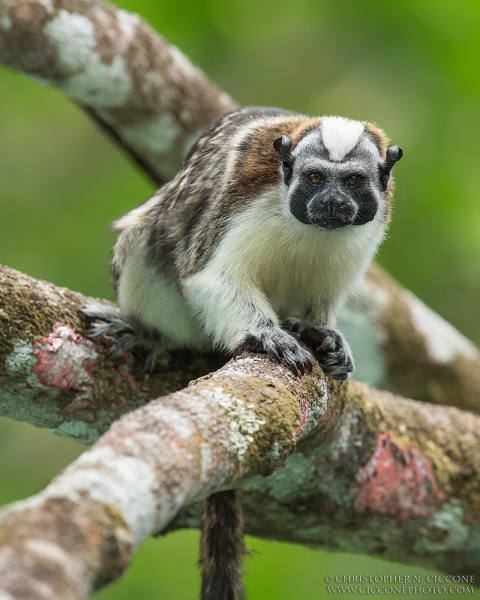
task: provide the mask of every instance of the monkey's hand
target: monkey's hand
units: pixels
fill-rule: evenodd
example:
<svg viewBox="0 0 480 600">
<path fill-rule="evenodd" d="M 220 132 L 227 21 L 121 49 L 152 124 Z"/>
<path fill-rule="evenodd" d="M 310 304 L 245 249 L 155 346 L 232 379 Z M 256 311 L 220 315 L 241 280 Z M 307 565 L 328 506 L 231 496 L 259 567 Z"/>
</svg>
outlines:
<svg viewBox="0 0 480 600">
<path fill-rule="evenodd" d="M 88 333 L 89 337 L 106 341 L 109 346 L 108 355 L 116 359 L 127 352 L 136 356 L 139 361 L 144 372 L 150 372 L 154 369 L 157 356 L 161 351 L 161 335 L 148 329 L 137 320 L 122 314 L 118 308 L 92 301 L 82 307 L 83 314 L 89 319 L 94 321 Z"/>
<path fill-rule="evenodd" d="M 311 347 L 315 356 L 326 375 L 336 380 L 342 381 L 346 380 L 349 374 L 353 372 L 354 368 L 354 363 L 348 343 L 340 333 L 324 326 L 317 326 L 305 329 L 300 335 L 300 339 L 306 344 Z"/>
<path fill-rule="evenodd" d="M 296 375 L 311 371 L 313 366 L 311 360 L 309 352 L 304 349 L 290 334 L 280 329 L 272 328 L 258 333 L 246 332 L 239 341 L 233 353 L 234 358 L 245 352 L 258 352 L 265 353 L 274 359 L 279 362 L 285 362 L 289 369 Z"/>
</svg>

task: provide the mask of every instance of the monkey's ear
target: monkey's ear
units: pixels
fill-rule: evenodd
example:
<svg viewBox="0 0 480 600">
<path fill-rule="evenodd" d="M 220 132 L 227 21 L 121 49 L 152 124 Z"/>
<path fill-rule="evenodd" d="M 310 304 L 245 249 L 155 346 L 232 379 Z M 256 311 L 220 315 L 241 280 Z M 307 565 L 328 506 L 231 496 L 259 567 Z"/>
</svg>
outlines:
<svg viewBox="0 0 480 600">
<path fill-rule="evenodd" d="M 283 160 L 287 160 L 291 161 L 292 159 L 291 155 L 292 141 L 287 135 L 284 135 L 274 140 L 273 145 L 274 149 L 280 154 Z"/>
<path fill-rule="evenodd" d="M 400 147 L 395 145 L 388 148 L 386 153 L 386 157 L 380 169 L 380 179 L 382 191 L 386 191 L 390 177 L 391 171 L 396 162 L 398 162 L 403 156 L 403 151 Z"/>
<path fill-rule="evenodd" d="M 274 149 L 279 153 L 282 159 L 282 168 L 284 176 L 284 180 L 287 185 L 291 179 L 293 158 L 291 154 L 292 140 L 286 135 L 284 135 L 274 140 L 273 145 Z"/>
<path fill-rule="evenodd" d="M 392 168 L 396 162 L 398 162 L 403 156 L 403 151 L 401 147 L 394 145 L 396 146 L 391 146 L 387 149 L 385 162 Z"/>
</svg>

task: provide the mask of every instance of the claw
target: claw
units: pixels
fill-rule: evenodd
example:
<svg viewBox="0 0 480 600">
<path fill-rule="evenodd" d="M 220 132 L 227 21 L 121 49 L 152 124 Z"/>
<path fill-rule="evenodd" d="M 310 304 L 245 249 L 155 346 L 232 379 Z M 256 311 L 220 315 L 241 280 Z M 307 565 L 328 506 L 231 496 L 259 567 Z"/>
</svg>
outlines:
<svg viewBox="0 0 480 600">
<path fill-rule="evenodd" d="M 297 376 L 298 376 L 300 370 L 301 373 L 301 363 L 297 363 L 290 357 L 287 358 L 285 358 L 285 362 L 289 369 Z"/>
<path fill-rule="evenodd" d="M 263 352 L 278 363 L 284 362 L 287 366 L 296 376 L 304 374 L 311 371 L 313 366 L 307 351 L 300 346 L 295 337 L 279 329 L 272 328 L 267 331 L 264 331 L 260 334 L 247 333 L 241 338 L 233 352 L 234 358 L 245 351 L 259 352 Z"/>
<path fill-rule="evenodd" d="M 283 356 L 281 356 L 279 352 L 278 353 L 274 347 L 267 352 L 268 355 L 279 363 L 282 361 Z"/>
</svg>

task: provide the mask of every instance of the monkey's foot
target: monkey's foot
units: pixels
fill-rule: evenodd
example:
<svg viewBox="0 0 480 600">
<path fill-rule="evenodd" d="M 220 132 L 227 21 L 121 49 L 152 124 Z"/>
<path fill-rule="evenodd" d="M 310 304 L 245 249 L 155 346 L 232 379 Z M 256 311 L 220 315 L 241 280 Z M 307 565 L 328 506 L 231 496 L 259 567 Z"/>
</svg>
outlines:
<svg viewBox="0 0 480 600">
<path fill-rule="evenodd" d="M 296 375 L 311 371 L 313 367 L 310 355 L 292 336 L 280 329 L 278 330 L 273 329 L 258 334 L 250 332 L 245 333 L 238 343 L 233 353 L 234 358 L 245 352 L 256 352 L 265 353 L 278 362 L 285 362 L 289 369 Z"/>
<path fill-rule="evenodd" d="M 353 372 L 354 368 L 354 363 L 349 346 L 343 336 L 338 332 L 323 326 L 318 326 L 305 329 L 300 335 L 300 339 L 305 343 L 312 348 L 314 354 L 326 375 L 336 380 L 343 381 L 347 379 L 349 374 Z"/>
<path fill-rule="evenodd" d="M 147 328 L 134 318 L 122 314 L 118 308 L 95 302 L 90 302 L 81 308 L 84 315 L 90 319 L 100 321 L 93 323 L 88 333 L 92 338 L 105 340 L 109 346 L 108 355 L 116 359 L 126 353 L 132 353 L 138 358 L 143 370 L 147 372 L 152 371 L 155 365 L 157 356 L 161 351 L 161 337 L 159 333 Z"/>
</svg>

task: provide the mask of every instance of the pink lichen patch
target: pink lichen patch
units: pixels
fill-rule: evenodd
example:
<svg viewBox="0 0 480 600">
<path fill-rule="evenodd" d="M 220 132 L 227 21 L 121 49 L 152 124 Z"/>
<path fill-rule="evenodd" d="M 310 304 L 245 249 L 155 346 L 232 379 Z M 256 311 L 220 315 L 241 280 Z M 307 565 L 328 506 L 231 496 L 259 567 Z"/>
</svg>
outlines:
<svg viewBox="0 0 480 600">
<path fill-rule="evenodd" d="M 118 368 L 118 372 L 120 376 L 126 383 L 129 389 L 136 395 L 140 394 L 141 390 L 141 384 L 135 378 L 132 372 L 132 368 L 134 363 L 134 359 L 132 355 L 123 354 L 122 356 L 125 360 L 125 363 L 120 365 Z"/>
<path fill-rule="evenodd" d="M 98 355 L 94 343 L 77 334 L 70 326 L 57 322 L 53 327 L 53 331 L 45 338 L 33 344 L 33 350 L 38 362 L 32 367 L 32 371 L 43 385 L 64 390 L 73 390 L 77 392 L 75 399 L 63 408 L 64 412 L 70 413 L 90 405 L 93 398 L 93 392 L 95 381 L 91 371 L 92 367 L 98 362 Z"/>
<path fill-rule="evenodd" d="M 134 357 L 130 354 L 125 353 L 120 356 L 126 361 L 124 363 L 119 365 L 117 371 L 121 378 L 125 383 L 128 391 L 132 393 L 135 397 L 141 393 L 141 383 L 137 381 L 132 371 L 134 363 Z M 117 390 L 118 395 L 116 401 L 110 403 L 108 407 L 112 410 L 125 410 L 129 405 L 129 401 L 126 396 L 121 390 Z"/>
<path fill-rule="evenodd" d="M 444 496 L 439 487 L 430 462 L 416 447 L 404 447 L 396 443 L 389 432 L 380 435 L 375 452 L 367 464 L 359 473 L 358 478 L 361 484 L 360 491 L 355 501 L 355 510 L 362 512 L 368 509 L 380 513 L 394 515 L 400 518 L 412 518 L 427 517 L 436 511 L 438 502 L 442 500 Z"/>
<path fill-rule="evenodd" d="M 301 402 L 299 424 L 297 428 L 296 433 L 299 438 L 303 437 L 309 433 L 315 428 L 327 409 L 327 395 L 318 394 L 313 401 L 310 401 L 305 399 Z"/>
<path fill-rule="evenodd" d="M 299 425 L 297 429 L 297 435 L 301 432 L 308 419 L 309 409 L 310 403 L 307 401 L 302 405 L 301 410 L 300 417 L 300 421 Z"/>
</svg>

